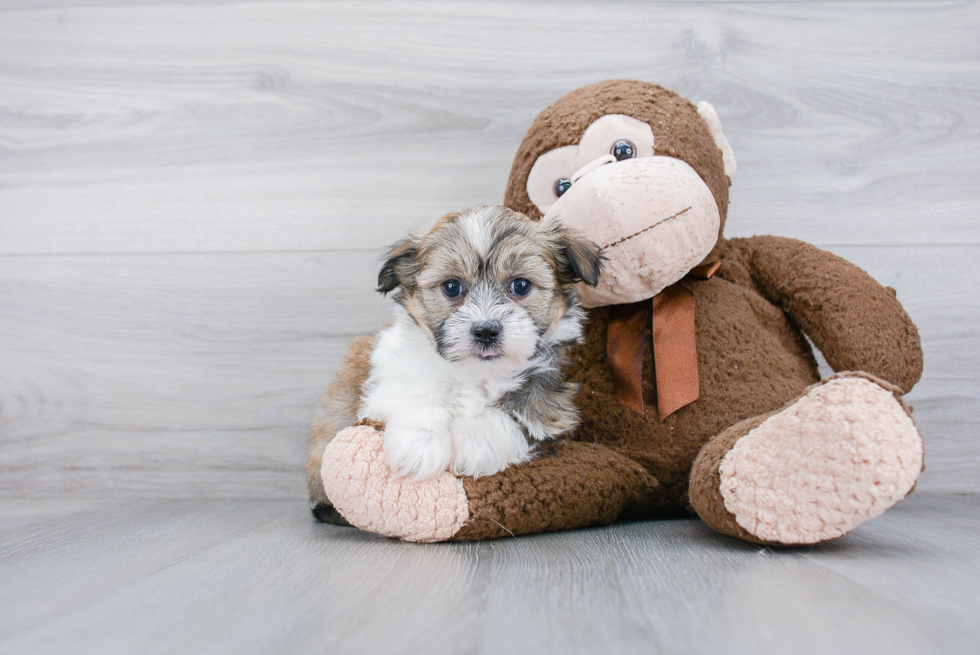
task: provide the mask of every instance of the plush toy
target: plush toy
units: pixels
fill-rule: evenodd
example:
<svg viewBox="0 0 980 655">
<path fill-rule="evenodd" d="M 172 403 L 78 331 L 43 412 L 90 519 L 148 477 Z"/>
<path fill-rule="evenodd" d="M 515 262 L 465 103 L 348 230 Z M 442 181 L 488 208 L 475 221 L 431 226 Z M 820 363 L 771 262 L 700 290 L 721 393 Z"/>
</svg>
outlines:
<svg viewBox="0 0 980 655">
<path fill-rule="evenodd" d="M 309 470 L 314 512 L 322 520 L 345 520 L 363 529 L 414 541 L 476 540 L 605 524 L 619 520 L 670 517 L 694 512 L 717 531 L 753 542 L 772 545 L 812 544 L 834 539 L 886 510 L 910 492 L 923 466 L 923 444 L 902 397 L 921 376 L 922 356 L 918 332 L 894 294 L 851 263 L 806 243 L 782 237 L 723 238 L 729 187 L 736 163 L 715 110 L 705 102 L 697 106 L 658 85 L 632 81 L 606 81 L 575 90 L 541 112 L 515 155 L 504 203 L 534 220 L 561 220 L 603 247 L 606 259 L 598 287 L 580 289 L 583 305 L 590 309 L 584 342 L 573 349 L 568 378 L 580 384 L 581 424 L 568 441 L 552 444 L 533 460 L 479 480 L 443 475 L 418 482 L 393 477 L 383 460 L 380 424 L 368 420 L 342 430 L 356 412 L 356 391 L 363 380 L 337 380 L 351 391 L 345 407 L 333 406 L 314 431 Z M 822 381 L 806 334 L 838 374 Z M 350 357 L 368 358 L 370 337 L 354 342 Z"/>
</svg>

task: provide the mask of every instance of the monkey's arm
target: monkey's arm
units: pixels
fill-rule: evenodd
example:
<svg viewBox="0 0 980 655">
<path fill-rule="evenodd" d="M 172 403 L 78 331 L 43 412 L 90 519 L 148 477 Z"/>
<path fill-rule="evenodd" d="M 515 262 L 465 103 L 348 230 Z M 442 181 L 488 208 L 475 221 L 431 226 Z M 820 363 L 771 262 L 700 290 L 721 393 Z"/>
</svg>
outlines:
<svg viewBox="0 0 980 655">
<path fill-rule="evenodd" d="M 896 297 L 894 290 L 883 287 L 860 268 L 841 258 L 802 241 L 774 236 L 757 236 L 745 240 L 744 245 L 750 251 L 749 262 L 753 282 L 763 295 L 783 309 L 813 341 L 835 371 L 865 371 L 901 387 L 907 393 L 922 376 L 923 356 L 918 331 Z"/>
<path fill-rule="evenodd" d="M 363 530 L 411 541 L 472 541 L 584 527 L 611 523 L 634 507 L 642 505 L 660 489 L 655 479 L 639 464 L 602 446 L 583 443 L 557 443 L 533 460 L 482 478 L 456 477 L 448 472 L 418 481 L 394 476 L 385 462 L 382 448 L 384 424 L 366 419 L 340 433 L 324 450 L 322 474 L 326 492 L 344 518 Z"/>
<path fill-rule="evenodd" d="M 635 506 L 643 505 L 649 496 L 658 492 L 659 486 L 655 478 L 636 462 L 601 445 L 577 442 L 563 442 L 547 446 L 547 451 L 531 461 L 509 468 L 497 474 L 476 479 L 464 478 L 463 485 L 468 499 L 469 519 L 450 541 L 470 541 L 611 524 Z"/>
</svg>

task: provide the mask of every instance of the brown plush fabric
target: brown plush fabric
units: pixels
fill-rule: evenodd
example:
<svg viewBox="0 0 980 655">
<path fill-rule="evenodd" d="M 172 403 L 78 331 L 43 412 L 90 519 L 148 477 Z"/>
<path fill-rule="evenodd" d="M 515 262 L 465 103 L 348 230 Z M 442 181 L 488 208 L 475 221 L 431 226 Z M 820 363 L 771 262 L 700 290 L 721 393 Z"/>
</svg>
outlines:
<svg viewBox="0 0 980 655">
<path fill-rule="evenodd" d="M 720 488 L 720 477 L 719 468 L 724 457 L 740 438 L 769 418 L 775 411 L 741 421 L 714 438 L 702 448 L 692 468 L 689 486 L 689 496 L 692 507 L 699 517 L 714 529 L 725 534 L 756 543 L 764 543 L 740 526 L 733 515 L 726 509 Z"/>
<path fill-rule="evenodd" d="M 464 488 L 469 500 L 470 521 L 453 537 L 452 541 L 470 541 L 568 529 L 611 523 L 634 506 L 649 503 L 649 498 L 657 493 L 657 481 L 637 463 L 600 445 L 579 443 L 560 443 L 549 446 L 549 451 L 535 459 L 492 476 L 476 479 L 464 478 Z"/>
<path fill-rule="evenodd" d="M 811 338 L 834 370 L 865 371 L 888 381 L 908 392 L 921 377 L 923 357 L 917 329 L 902 308 L 893 291 L 883 287 L 862 270 L 841 258 L 801 241 L 773 236 L 758 236 L 745 241 L 752 249 L 750 264 L 752 279 L 763 294 L 787 313 Z"/>
<path fill-rule="evenodd" d="M 385 422 L 372 419 L 368 417 L 365 417 L 353 423 L 351 427 L 358 426 L 366 426 L 371 427 L 380 432 L 384 432 L 386 426 Z"/>
<path fill-rule="evenodd" d="M 643 464 L 660 482 L 664 494 L 645 513 L 651 517 L 676 513 L 688 507 L 687 491 L 690 468 L 702 445 L 738 422 L 778 410 L 820 379 L 817 364 L 799 326 L 804 317 L 775 305 L 755 283 L 756 250 L 761 240 L 768 247 L 766 238 L 726 240 L 720 250 L 721 270 L 710 280 L 684 282 L 694 293 L 701 398 L 661 421 L 657 417 L 657 390 L 651 379 L 654 365 L 650 336 L 644 357 L 644 400 L 648 411 L 642 416 L 623 407 L 614 397 L 605 351 L 608 308 L 591 309 L 584 344 L 573 349 L 569 378 L 583 384 L 579 397 L 582 421 L 574 439 L 602 444 Z M 854 265 L 809 245 L 793 242 L 805 246 L 805 258 L 798 248 L 785 251 L 784 265 L 791 267 L 799 256 L 812 267 L 827 264 L 821 273 L 809 270 L 799 284 L 793 307 L 806 306 L 812 335 L 816 325 L 825 326 L 817 345 L 860 358 L 860 349 L 847 349 L 850 343 L 864 343 L 870 357 L 852 368 L 866 368 L 892 383 L 911 387 L 921 370 L 921 351 L 913 323 L 891 294 Z M 831 314 L 850 311 L 855 319 L 849 323 L 838 323 L 820 313 L 821 306 Z M 839 299 L 835 306 L 825 292 L 843 288 L 853 294 Z M 860 319 L 861 304 L 865 301 L 875 314 Z M 879 361 L 898 361 L 890 370 L 878 365 Z M 831 363 L 844 370 L 837 354 Z M 774 267 L 781 259 L 764 260 Z"/>
<path fill-rule="evenodd" d="M 722 234 L 727 213 L 730 180 L 724 171 L 720 152 L 693 104 L 672 91 L 650 83 L 627 80 L 611 80 L 591 84 L 569 93 L 541 112 L 531 125 L 515 157 L 504 199 L 504 205 L 538 220 L 542 216 L 527 196 L 527 178 L 534 163 L 540 155 L 559 147 L 577 144 L 588 126 L 601 116 L 612 114 L 626 115 L 648 123 L 653 131 L 655 154 L 674 157 L 687 163 L 697 172 L 711 190 L 718 205 Z"/>
<path fill-rule="evenodd" d="M 696 330 L 700 380 L 700 398 L 661 421 L 657 412 L 657 390 L 653 380 L 652 336 L 648 330 L 644 356 L 643 393 L 647 411 L 642 416 L 620 405 L 614 395 L 606 359 L 605 336 L 609 308 L 591 309 L 584 344 L 573 349 L 569 378 L 582 384 L 579 398 L 582 423 L 573 438 L 584 441 L 600 443 L 644 465 L 660 481 L 663 493 L 643 514 L 650 517 L 676 514 L 687 509 L 688 472 L 699 450 L 710 438 L 742 420 L 778 409 L 819 379 L 817 364 L 805 339 L 789 318 L 752 288 L 730 281 L 745 276 L 736 262 L 725 258 L 718 274 L 709 280 L 684 283 L 694 293 Z"/>
<path fill-rule="evenodd" d="M 689 482 L 689 498 L 692 507 L 699 517 L 719 532 L 748 541 L 769 546 L 781 546 L 785 544 L 761 539 L 744 529 L 727 509 L 720 488 L 720 468 L 722 461 L 738 440 L 763 423 L 766 419 L 791 406 L 812 389 L 826 382 L 825 380 L 805 389 L 800 395 L 776 410 L 737 423 L 709 441 L 701 450 L 693 464 Z M 908 415 L 912 416 L 911 408 L 904 402 L 900 388 L 878 377 L 860 372 L 844 372 L 830 378 L 862 377 L 869 380 L 890 391 Z"/>
</svg>

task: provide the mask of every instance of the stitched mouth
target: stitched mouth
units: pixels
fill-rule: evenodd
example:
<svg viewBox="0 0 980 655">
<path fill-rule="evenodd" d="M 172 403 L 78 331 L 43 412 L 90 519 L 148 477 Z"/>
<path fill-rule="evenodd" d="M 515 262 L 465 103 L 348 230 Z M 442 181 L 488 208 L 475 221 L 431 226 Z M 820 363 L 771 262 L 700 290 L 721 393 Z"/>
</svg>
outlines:
<svg viewBox="0 0 980 655">
<path fill-rule="evenodd" d="M 672 215 L 662 219 L 653 224 L 638 231 L 630 235 L 621 238 L 608 244 L 602 246 L 603 251 L 619 245 L 627 241 L 643 234 L 659 226 L 679 217 L 689 211 L 692 207 L 688 207 Z"/>
</svg>

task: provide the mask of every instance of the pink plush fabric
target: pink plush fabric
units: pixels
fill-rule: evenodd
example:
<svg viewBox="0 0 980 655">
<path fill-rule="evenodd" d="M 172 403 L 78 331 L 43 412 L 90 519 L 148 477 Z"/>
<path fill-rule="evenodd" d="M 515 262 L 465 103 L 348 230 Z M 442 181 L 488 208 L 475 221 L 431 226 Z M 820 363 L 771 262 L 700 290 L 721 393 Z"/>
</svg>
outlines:
<svg viewBox="0 0 980 655">
<path fill-rule="evenodd" d="M 326 494 L 339 513 L 349 522 L 360 529 L 409 541 L 426 542 L 443 541 L 453 536 L 469 518 L 468 502 L 462 480 L 446 472 L 432 478 L 416 481 L 395 477 L 384 459 L 382 433 L 367 425 L 358 425 L 344 429 L 327 445 L 323 455 L 321 474 Z"/>
<path fill-rule="evenodd" d="M 923 444 L 912 420 L 891 392 L 862 377 L 837 378 L 815 388 L 790 407 L 774 415 L 739 439 L 720 464 L 721 490 L 725 506 L 742 527 L 763 540 L 791 544 L 810 544 L 836 538 L 894 505 L 911 490 L 923 466 Z"/>
<path fill-rule="evenodd" d="M 710 252 L 717 241 L 720 222 L 718 206 L 708 186 L 688 164 L 672 157 L 655 156 L 627 160 L 614 165 L 602 165 L 580 179 L 552 205 L 543 221 L 560 220 L 563 225 L 579 231 L 602 247 L 606 255 L 598 285 L 594 288 L 581 283 L 576 287 L 583 307 L 587 308 L 638 302 L 652 297 L 682 278 Z"/>
</svg>

